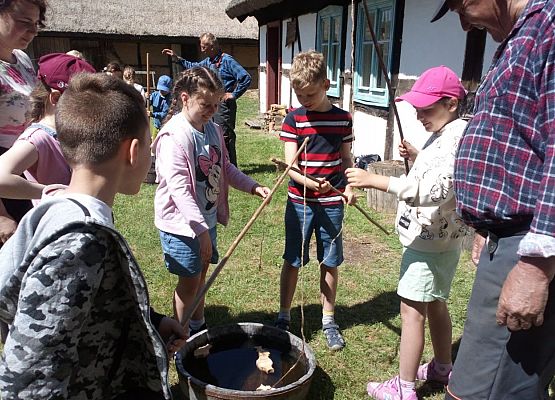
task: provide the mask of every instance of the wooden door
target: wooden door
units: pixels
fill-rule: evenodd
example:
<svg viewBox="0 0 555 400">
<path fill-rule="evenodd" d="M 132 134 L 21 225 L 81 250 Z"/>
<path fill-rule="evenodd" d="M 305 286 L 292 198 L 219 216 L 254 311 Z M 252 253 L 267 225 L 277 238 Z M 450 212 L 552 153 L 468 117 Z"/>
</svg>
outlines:
<svg viewBox="0 0 555 400">
<path fill-rule="evenodd" d="M 280 100 L 281 78 L 281 42 L 280 21 L 268 23 L 266 46 L 267 57 L 266 68 L 267 83 L 266 98 L 267 110 L 270 109 L 270 104 L 279 104 Z"/>
</svg>

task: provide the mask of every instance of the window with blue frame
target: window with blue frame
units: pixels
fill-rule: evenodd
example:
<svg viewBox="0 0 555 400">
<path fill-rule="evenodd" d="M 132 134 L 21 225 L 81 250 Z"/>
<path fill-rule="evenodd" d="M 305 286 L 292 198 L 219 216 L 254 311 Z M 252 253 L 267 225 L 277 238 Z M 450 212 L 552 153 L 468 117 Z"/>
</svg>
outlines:
<svg viewBox="0 0 555 400">
<path fill-rule="evenodd" d="M 376 51 L 369 28 L 365 10 L 360 2 L 358 12 L 355 68 L 353 94 L 355 100 L 366 104 L 380 106 L 387 106 L 389 97 L 386 81 L 380 67 Z M 394 9 L 394 0 L 364 0 L 367 5 L 371 21 L 386 68 L 390 72 L 391 62 L 391 53 L 393 37 Z"/>
<path fill-rule="evenodd" d="M 343 10 L 341 6 L 330 6 L 325 8 L 318 13 L 317 46 L 317 50 L 323 54 L 327 64 L 327 76 L 330 81 L 330 87 L 327 93 L 329 96 L 340 97 L 340 66 L 341 46 L 342 24 L 342 14 Z"/>
</svg>

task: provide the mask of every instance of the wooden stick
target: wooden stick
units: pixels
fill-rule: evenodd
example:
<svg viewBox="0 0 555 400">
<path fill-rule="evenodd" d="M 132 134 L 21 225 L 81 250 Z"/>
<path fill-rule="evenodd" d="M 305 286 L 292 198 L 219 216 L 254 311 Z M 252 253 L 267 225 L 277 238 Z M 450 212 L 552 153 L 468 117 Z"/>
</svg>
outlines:
<svg viewBox="0 0 555 400">
<path fill-rule="evenodd" d="M 147 51 L 146 56 L 146 67 L 147 89 L 146 87 L 147 93 L 147 110 L 150 110 L 150 69 L 149 58 L 149 54 Z"/>
<path fill-rule="evenodd" d="M 368 213 L 357 204 L 356 204 L 352 204 L 355 208 L 361 212 L 369 221 L 380 229 L 389 236 L 390 232 L 388 231 L 371 217 Z M 291 166 L 290 170 L 298 173 L 304 176 L 308 179 L 320 184 L 323 182 L 319 179 L 309 174 L 304 173 L 299 169 L 295 167 Z M 346 199 L 348 198 L 346 195 L 334 187 L 330 185 L 332 191 Z M 280 160 L 272 158 L 272 162 L 280 166 L 287 166 L 287 164 Z"/>
<path fill-rule="evenodd" d="M 268 195 L 263 201 L 228 249 L 224 256 L 217 265 L 211 275 L 195 298 L 192 304 L 188 309 L 185 314 L 181 324 L 185 326 L 198 306 L 208 290 L 212 285 L 217 277 L 240 242 L 252 225 L 270 201 L 272 196 L 287 175 L 292 166 L 287 165 L 287 167 L 281 176 L 280 176 Z M 300 146 L 293 159 L 297 159 L 307 145 L 309 138 L 306 138 Z"/>
<path fill-rule="evenodd" d="M 377 56 L 379 65 L 382 73 L 386 82 L 389 94 L 389 102 L 394 114 L 399 129 L 399 133 L 402 144 L 404 136 L 397 108 L 395 102 L 395 95 L 388 73 L 387 69 L 383 60 L 383 57 L 380 50 L 379 45 L 370 17 L 366 1 L 362 1 L 369 29 L 372 39 Z M 407 176 L 409 172 L 409 167 L 408 160 L 404 158 L 404 163 Z"/>
</svg>

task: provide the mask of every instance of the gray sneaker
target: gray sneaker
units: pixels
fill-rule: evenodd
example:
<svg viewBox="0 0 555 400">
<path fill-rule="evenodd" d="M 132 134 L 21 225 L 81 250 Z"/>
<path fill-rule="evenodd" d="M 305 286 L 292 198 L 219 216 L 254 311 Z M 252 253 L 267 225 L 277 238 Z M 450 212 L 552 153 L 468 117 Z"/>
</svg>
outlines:
<svg viewBox="0 0 555 400">
<path fill-rule="evenodd" d="M 338 325 L 334 324 L 328 324 L 323 326 L 323 331 L 326 338 L 327 344 L 329 349 L 333 351 L 337 351 L 343 349 L 345 346 L 345 341 L 340 332 Z"/>
</svg>

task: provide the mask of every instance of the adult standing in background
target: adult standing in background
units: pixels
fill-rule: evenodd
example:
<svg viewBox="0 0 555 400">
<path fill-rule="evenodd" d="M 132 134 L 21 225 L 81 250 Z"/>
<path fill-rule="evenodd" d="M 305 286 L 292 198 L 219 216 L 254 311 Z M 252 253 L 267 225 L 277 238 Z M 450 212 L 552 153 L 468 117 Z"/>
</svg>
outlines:
<svg viewBox="0 0 555 400">
<path fill-rule="evenodd" d="M 0 155 L 8 150 L 26 127 L 26 113 L 30 108 L 30 94 L 38 82 L 31 60 L 23 51 L 31 42 L 37 34 L 39 28 L 44 26 L 46 6 L 46 0 L 5 0 L 0 3 Z M 0 247 L 13 234 L 20 219 L 32 206 L 29 200 L 14 200 L 0 199 Z"/>
<path fill-rule="evenodd" d="M 225 143 L 229 153 L 230 161 L 237 167 L 235 126 L 236 124 L 236 100 L 247 90 L 251 83 L 251 77 L 245 69 L 230 55 L 224 52 L 219 48 L 217 38 L 211 33 L 205 33 L 200 36 L 200 51 L 208 57 L 199 62 L 191 62 L 175 54 L 173 50 L 169 49 L 163 49 L 162 53 L 176 59 L 178 63 L 182 65 L 184 69 L 189 69 L 196 66 L 204 66 L 216 70 L 224 86 L 225 93 L 221 100 L 218 110 L 212 120 L 223 128 Z"/>
<path fill-rule="evenodd" d="M 455 164 L 454 186 L 458 212 L 468 224 L 476 228 L 478 241 L 486 244 L 481 251 L 461 344 L 447 389 L 446 399 L 547 399 L 547 388 L 555 370 L 555 183 L 555 2 L 551 0 L 443 0 L 433 22 L 450 10 L 458 13 L 464 31 L 476 27 L 485 28 L 500 45 L 489 70 L 476 93 L 474 115 L 461 140 Z"/>
</svg>

